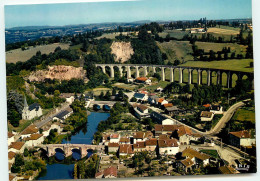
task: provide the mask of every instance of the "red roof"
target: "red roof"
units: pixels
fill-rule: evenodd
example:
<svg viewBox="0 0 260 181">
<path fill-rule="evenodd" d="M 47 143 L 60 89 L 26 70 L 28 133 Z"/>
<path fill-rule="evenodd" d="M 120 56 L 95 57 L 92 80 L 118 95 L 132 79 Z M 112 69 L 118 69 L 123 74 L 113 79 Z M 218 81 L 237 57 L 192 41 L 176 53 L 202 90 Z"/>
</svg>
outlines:
<svg viewBox="0 0 260 181">
<path fill-rule="evenodd" d="M 158 143 L 159 147 L 178 147 L 178 140 L 176 139 L 161 139 L 163 140 L 158 140 Z"/>
<path fill-rule="evenodd" d="M 112 134 L 111 136 L 110 134 L 110 139 L 114 139 L 119 138 L 119 134 Z"/>
<path fill-rule="evenodd" d="M 133 145 L 134 149 L 142 148 L 146 148 L 145 143 L 146 142 L 135 142 L 137 143 Z"/>
<path fill-rule="evenodd" d="M 145 81 L 149 78 L 143 77 L 139 77 L 137 78 L 136 79 L 136 80 L 141 81 Z"/>
<path fill-rule="evenodd" d="M 211 107 L 211 104 L 207 104 L 203 105 L 203 106 L 207 108 Z"/>
<path fill-rule="evenodd" d="M 104 177 L 110 176 L 111 175 L 115 177 L 117 177 L 117 168 L 112 166 L 108 167 L 110 168 L 105 169 L 103 173 L 104 173 Z"/>
<path fill-rule="evenodd" d="M 231 132 L 229 133 L 239 138 L 251 138 L 253 135 L 250 134 L 252 133 L 247 130 L 244 130 L 236 132 Z"/>
<path fill-rule="evenodd" d="M 9 148 L 13 148 L 17 150 L 20 150 L 23 146 L 25 143 L 23 142 L 12 142 L 10 146 L 9 147 Z"/>
<path fill-rule="evenodd" d="M 14 134 L 10 132 L 8 132 L 8 138 L 12 138 L 10 137 L 14 136 Z"/>
<path fill-rule="evenodd" d="M 119 148 L 119 153 L 123 153 L 132 154 L 134 153 L 132 147 L 132 145 L 128 144 L 122 144 L 124 145 L 120 145 Z"/>
<path fill-rule="evenodd" d="M 145 145 L 148 146 L 156 146 L 157 144 L 157 139 L 155 138 L 151 138 L 153 139 L 147 140 L 145 141 Z"/>
<path fill-rule="evenodd" d="M 173 107 L 173 104 L 171 103 L 169 103 L 167 104 L 162 105 L 166 108 L 169 107 Z"/>
</svg>

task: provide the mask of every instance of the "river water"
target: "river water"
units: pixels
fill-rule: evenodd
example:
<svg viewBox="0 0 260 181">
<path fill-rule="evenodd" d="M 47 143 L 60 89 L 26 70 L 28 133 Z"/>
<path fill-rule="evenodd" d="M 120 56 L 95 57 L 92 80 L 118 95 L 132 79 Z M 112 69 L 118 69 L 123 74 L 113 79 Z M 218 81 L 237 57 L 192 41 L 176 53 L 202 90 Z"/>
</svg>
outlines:
<svg viewBox="0 0 260 181">
<path fill-rule="evenodd" d="M 84 128 L 74 135 L 72 135 L 70 140 L 64 139 L 61 144 L 71 143 L 72 144 L 91 144 L 92 142 L 94 133 L 97 131 L 97 127 L 100 121 L 107 120 L 110 115 L 109 113 L 105 113 L 91 112 L 91 113 L 88 117 L 87 131 Z M 65 164 L 60 164 L 56 163 L 58 164 L 50 164 L 52 165 L 47 164 L 47 169 L 46 173 L 42 176 L 37 179 L 39 180 L 47 180 L 68 179 L 73 179 L 73 174 L 74 164 L 67 165 Z M 63 160 L 64 158 L 63 153 L 59 152 L 58 151 L 55 155 L 58 161 L 59 160 Z M 77 152 L 73 152 L 72 158 L 76 159 L 80 159 L 80 154 Z"/>
</svg>

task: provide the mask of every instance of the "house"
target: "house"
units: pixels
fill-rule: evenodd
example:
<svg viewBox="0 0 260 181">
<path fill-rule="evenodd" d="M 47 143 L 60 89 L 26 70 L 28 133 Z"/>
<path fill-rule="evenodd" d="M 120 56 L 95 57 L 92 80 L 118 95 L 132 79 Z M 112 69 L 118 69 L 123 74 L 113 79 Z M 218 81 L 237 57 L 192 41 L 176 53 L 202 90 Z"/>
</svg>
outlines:
<svg viewBox="0 0 260 181">
<path fill-rule="evenodd" d="M 134 154 L 132 147 L 132 145 L 128 144 L 122 144 L 124 145 L 119 145 L 119 156 L 127 156 L 128 155 L 133 156 Z"/>
<path fill-rule="evenodd" d="M 223 108 L 222 106 L 218 105 L 212 105 L 210 108 L 210 112 L 214 113 L 215 114 L 223 114 L 224 113 Z"/>
<path fill-rule="evenodd" d="M 144 105 L 140 104 L 138 105 L 134 108 L 136 117 L 140 119 L 144 117 L 149 117 L 150 116 L 148 107 Z"/>
<path fill-rule="evenodd" d="M 74 111 L 70 108 L 69 108 L 65 110 L 60 112 L 61 113 L 56 114 L 53 118 L 54 122 L 56 120 L 57 121 L 61 121 L 59 122 L 64 123 L 65 119 L 67 119 L 73 112 Z"/>
<path fill-rule="evenodd" d="M 173 116 L 177 114 L 179 114 L 180 110 L 177 106 L 172 106 L 170 107 L 165 107 L 165 113 L 171 116 Z"/>
<path fill-rule="evenodd" d="M 185 159 L 189 159 L 188 158 L 192 160 L 196 165 L 200 165 L 202 163 L 204 166 L 209 164 L 209 162 L 210 156 L 206 154 L 202 153 L 199 152 L 191 148 L 187 148 L 182 152 L 182 156 L 187 158 Z"/>
<path fill-rule="evenodd" d="M 168 100 L 167 102 L 164 98 L 157 98 L 156 101 L 157 106 L 161 107 L 162 106 L 165 104 L 168 104 Z"/>
<path fill-rule="evenodd" d="M 152 105 L 155 104 L 156 104 L 156 99 L 158 99 L 158 96 L 154 95 L 150 95 L 148 98 L 148 103 Z"/>
<path fill-rule="evenodd" d="M 135 93 L 134 96 L 137 100 L 138 101 L 147 101 L 148 99 L 148 95 L 146 94 L 139 93 Z"/>
<path fill-rule="evenodd" d="M 12 143 L 10 142 L 14 142 L 14 136 L 15 136 L 12 132 L 8 132 L 8 146 Z"/>
<path fill-rule="evenodd" d="M 24 102 L 24 107 L 22 111 L 22 119 L 26 120 L 30 120 L 36 117 L 38 117 L 42 116 L 42 109 L 40 105 L 38 103 L 34 103 L 29 106 L 28 105 L 25 97 Z"/>
<path fill-rule="evenodd" d="M 219 172 L 222 174 L 236 174 L 240 173 L 240 172 L 233 168 L 229 166 L 222 166 L 220 167 L 219 168 Z"/>
<path fill-rule="evenodd" d="M 162 125 L 174 125 L 174 123 L 176 123 L 174 120 L 170 119 L 166 119 L 162 121 Z"/>
<path fill-rule="evenodd" d="M 146 151 L 146 149 L 145 142 L 135 142 L 137 143 L 133 144 L 134 152 L 137 152 Z"/>
<path fill-rule="evenodd" d="M 154 152 L 157 146 L 157 139 L 155 138 L 151 138 L 153 139 L 149 139 L 145 141 L 146 150 L 149 151 L 153 152 L 153 150 Z"/>
<path fill-rule="evenodd" d="M 140 83 L 146 84 L 149 85 L 151 84 L 151 80 L 145 77 L 139 77 L 135 79 L 135 82 Z"/>
<path fill-rule="evenodd" d="M 39 133 L 39 129 L 33 124 L 31 124 L 31 125 L 24 129 L 21 133 L 21 139 L 23 139 L 27 137 L 30 137 L 31 135 L 32 134 Z"/>
<path fill-rule="evenodd" d="M 117 168 L 112 166 L 109 166 L 109 167 L 100 172 L 99 172 L 95 174 L 95 178 L 117 178 Z"/>
<path fill-rule="evenodd" d="M 110 143 L 119 143 L 120 138 L 120 134 L 114 133 L 115 134 L 111 134 L 110 137 Z"/>
<path fill-rule="evenodd" d="M 155 127 L 155 136 L 158 136 L 162 134 L 169 134 L 171 135 L 174 130 L 175 132 L 175 130 L 177 126 L 178 125 L 164 125 L 156 124 Z"/>
<path fill-rule="evenodd" d="M 15 157 L 16 153 L 12 151 L 9 151 L 8 154 L 8 163 L 9 163 L 13 164 L 15 161 Z"/>
<path fill-rule="evenodd" d="M 177 139 L 160 139 L 158 140 L 159 154 L 164 155 L 176 155 L 179 151 L 179 143 Z"/>
<path fill-rule="evenodd" d="M 24 138 L 25 144 L 26 147 L 30 147 L 37 146 L 43 143 L 44 139 L 44 138 L 43 134 L 39 134 L 35 133 L 37 134 L 32 134 L 30 137 Z"/>
<path fill-rule="evenodd" d="M 119 143 L 120 144 L 130 144 L 130 138 L 126 137 L 121 137 Z"/>
<path fill-rule="evenodd" d="M 12 142 L 10 146 L 8 147 L 8 151 L 11 151 L 17 153 L 23 153 L 24 152 L 25 144 L 24 142 Z"/>
<path fill-rule="evenodd" d="M 243 131 L 234 132 L 230 132 L 229 135 L 229 140 L 231 145 L 238 147 L 242 146 L 245 147 L 249 147 L 255 144 L 256 144 L 255 133 L 252 132 L 254 131 L 248 130 L 250 131 L 246 130 L 241 130 Z"/>
<path fill-rule="evenodd" d="M 146 131 L 148 132 L 136 132 L 133 137 L 134 143 L 139 142 L 143 142 L 148 139 L 151 139 L 153 137 L 153 133 L 150 131 Z"/>
<path fill-rule="evenodd" d="M 181 145 L 186 145 L 190 144 L 190 141 L 198 141 L 202 136 L 203 135 L 193 133 L 191 129 L 189 127 L 182 125 L 181 125 L 176 128 L 176 129 L 173 133 L 173 135 L 177 135 L 177 137 L 176 137 L 179 141 Z"/>
<path fill-rule="evenodd" d="M 167 104 L 163 104 L 162 108 L 163 106 L 163 110 L 164 109 L 168 108 L 173 107 L 173 104 L 171 103 L 165 103 Z"/>
<path fill-rule="evenodd" d="M 108 150 L 109 154 L 111 152 L 117 152 L 119 148 L 119 144 L 117 143 L 108 143 Z"/>
<path fill-rule="evenodd" d="M 188 172 L 189 169 L 191 171 L 192 170 L 192 166 L 195 165 L 194 161 L 192 159 L 188 158 L 186 158 L 186 159 L 178 161 L 177 163 L 177 167 L 180 168 L 184 169 L 186 173 L 187 172 Z"/>
<path fill-rule="evenodd" d="M 127 82 L 129 83 L 133 83 L 134 81 L 134 79 L 132 78 L 127 78 Z"/>
<path fill-rule="evenodd" d="M 201 117 L 201 121 L 212 121 L 213 117 L 214 117 L 214 113 L 213 112 L 203 111 L 202 110 L 200 117 Z"/>
<path fill-rule="evenodd" d="M 73 102 L 74 102 L 75 98 L 74 95 L 76 94 L 72 93 L 61 93 L 59 97 L 67 100 L 65 101 L 70 104 Z"/>
</svg>

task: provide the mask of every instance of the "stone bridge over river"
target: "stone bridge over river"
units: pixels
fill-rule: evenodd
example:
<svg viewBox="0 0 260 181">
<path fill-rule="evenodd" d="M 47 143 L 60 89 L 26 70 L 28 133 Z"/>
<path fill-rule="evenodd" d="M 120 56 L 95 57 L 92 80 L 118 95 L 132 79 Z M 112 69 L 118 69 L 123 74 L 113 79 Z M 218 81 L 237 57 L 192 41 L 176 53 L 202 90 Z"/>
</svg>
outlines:
<svg viewBox="0 0 260 181">
<path fill-rule="evenodd" d="M 249 80 L 253 82 L 254 78 L 254 74 L 250 72 L 233 71 L 229 70 L 217 69 L 210 68 L 188 67 L 181 66 L 159 65 L 136 64 L 96 64 L 96 67 L 98 67 L 102 69 L 103 73 L 107 74 L 107 71 L 110 71 L 110 77 L 113 78 L 115 70 L 116 68 L 119 72 L 120 76 L 123 76 L 123 70 L 127 71 L 126 72 L 127 78 L 131 78 L 131 70 L 135 69 L 135 78 L 139 77 L 140 73 L 140 68 L 143 68 L 143 76 L 147 76 L 150 68 L 154 74 L 159 69 L 161 72 L 161 80 L 165 82 L 165 76 L 166 78 L 165 71 L 168 69 L 170 72 L 170 77 L 169 81 L 174 83 L 175 79 L 175 72 L 177 69 L 179 73 L 178 80 L 179 83 L 184 83 L 184 79 L 183 78 L 185 73 L 187 74 L 188 78 L 188 84 L 192 84 L 197 83 L 195 84 L 201 85 L 202 83 L 202 74 L 205 70 L 207 77 L 207 85 L 211 85 L 212 83 L 212 74 L 215 73 L 217 81 L 216 82 L 217 85 L 222 85 L 223 77 L 222 79 L 223 74 L 226 74 L 226 85 L 224 85 L 228 88 L 232 88 L 232 79 L 233 75 L 237 75 L 237 80 L 241 80 L 246 76 Z M 193 77 L 196 71 L 197 77 L 195 82 L 193 78 Z"/>
<path fill-rule="evenodd" d="M 47 153 L 47 156 L 50 157 L 55 155 L 56 151 L 60 150 L 64 152 L 65 157 L 71 156 L 73 152 L 73 150 L 78 150 L 80 152 L 81 156 L 81 157 L 85 157 L 88 153 L 88 151 L 92 150 L 103 151 L 105 150 L 105 146 L 101 145 L 96 145 L 78 144 L 49 144 L 45 145 L 41 145 L 36 147 L 44 149 Z"/>
</svg>

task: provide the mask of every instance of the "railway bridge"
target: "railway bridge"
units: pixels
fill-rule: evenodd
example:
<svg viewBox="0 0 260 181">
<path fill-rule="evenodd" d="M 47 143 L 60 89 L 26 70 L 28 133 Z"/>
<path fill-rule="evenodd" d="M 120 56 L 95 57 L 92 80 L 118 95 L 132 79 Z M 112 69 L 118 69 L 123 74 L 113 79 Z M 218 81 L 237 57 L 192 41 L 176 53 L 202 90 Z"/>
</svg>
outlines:
<svg viewBox="0 0 260 181">
<path fill-rule="evenodd" d="M 244 78 L 248 78 L 253 83 L 254 78 L 254 74 L 251 72 L 245 72 L 228 70 L 220 69 L 209 68 L 189 67 L 182 66 L 160 65 L 137 64 L 136 64 L 95 64 L 95 66 L 101 68 L 104 74 L 108 73 L 106 72 L 110 70 L 110 78 L 114 78 L 115 71 L 115 67 L 119 72 L 120 76 L 123 76 L 123 69 L 124 71 L 125 69 L 127 78 L 131 78 L 131 71 L 135 70 L 135 78 L 139 77 L 140 75 L 140 68 L 143 68 L 143 75 L 146 76 L 148 75 L 149 69 L 155 74 L 157 70 L 161 71 L 161 80 L 164 81 L 166 80 L 166 76 L 165 74 L 166 70 L 170 70 L 170 76 L 169 81 L 174 83 L 177 70 L 179 75 L 177 81 L 180 83 L 184 83 L 184 74 L 186 73 L 188 77 L 188 84 L 196 84 L 201 85 L 202 83 L 202 74 L 205 70 L 207 77 L 207 83 L 206 83 L 208 86 L 212 84 L 212 79 L 213 73 L 215 73 L 217 81 L 216 82 L 217 85 L 224 85 L 222 84 L 223 78 L 223 74 L 226 74 L 226 83 L 225 87 L 230 88 L 232 88 L 232 76 L 235 75 L 237 76 L 237 80 L 241 80 Z M 195 82 L 193 77 L 195 73 L 195 71 L 197 75 L 196 81 Z"/>
</svg>

